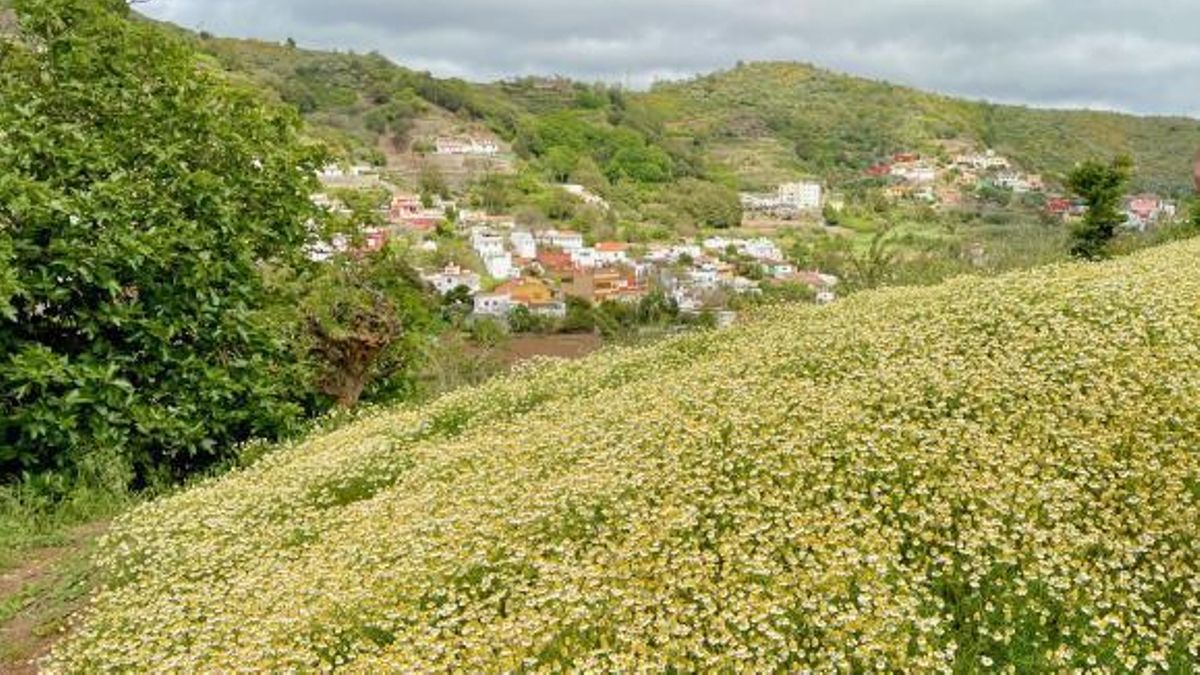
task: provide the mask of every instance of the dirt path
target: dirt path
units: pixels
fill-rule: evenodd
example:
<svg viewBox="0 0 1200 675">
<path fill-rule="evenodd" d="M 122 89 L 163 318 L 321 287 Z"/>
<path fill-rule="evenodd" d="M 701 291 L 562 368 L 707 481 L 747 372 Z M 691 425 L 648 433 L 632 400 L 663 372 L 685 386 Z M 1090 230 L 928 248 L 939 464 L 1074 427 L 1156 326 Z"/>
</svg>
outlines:
<svg viewBox="0 0 1200 675">
<path fill-rule="evenodd" d="M 46 654 L 67 625 L 71 615 L 85 603 L 90 586 L 88 559 L 94 543 L 108 528 L 109 521 L 98 521 L 74 529 L 67 533 L 67 541 L 63 545 L 30 550 L 19 564 L 0 573 L 0 675 L 36 673 L 35 661 Z"/>
</svg>

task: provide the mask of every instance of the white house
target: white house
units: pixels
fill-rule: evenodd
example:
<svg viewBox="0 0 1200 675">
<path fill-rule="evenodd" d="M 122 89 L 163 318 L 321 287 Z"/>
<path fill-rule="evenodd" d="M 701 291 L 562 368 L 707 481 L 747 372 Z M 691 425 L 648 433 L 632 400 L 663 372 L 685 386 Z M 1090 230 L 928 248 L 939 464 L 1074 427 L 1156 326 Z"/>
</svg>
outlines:
<svg viewBox="0 0 1200 675">
<path fill-rule="evenodd" d="M 565 251 L 569 252 L 575 249 L 582 248 L 584 244 L 582 234 L 573 231 L 549 229 L 541 231 L 536 235 L 537 241 L 546 245 L 559 248 Z"/>
<path fill-rule="evenodd" d="M 821 184 L 814 182 L 806 181 L 802 182 L 786 183 L 778 186 L 778 198 L 781 206 L 786 206 L 802 210 L 812 210 L 821 208 L 822 189 Z"/>
<path fill-rule="evenodd" d="M 505 252 L 495 255 L 481 256 L 489 276 L 495 279 L 509 279 L 517 276 L 517 272 L 514 266 L 511 254 Z"/>
<path fill-rule="evenodd" d="M 936 169 L 925 166 L 894 166 L 891 174 L 909 182 L 921 184 L 934 182 L 937 177 Z"/>
<path fill-rule="evenodd" d="M 598 258 L 596 250 L 590 247 L 581 247 L 568 250 L 572 263 L 576 266 L 583 269 L 588 269 L 597 267 L 598 263 Z"/>
<path fill-rule="evenodd" d="M 608 266 L 612 265 L 625 264 L 629 262 L 628 252 L 628 246 L 620 242 L 600 242 L 594 247 L 596 264 L 598 266 Z"/>
<path fill-rule="evenodd" d="M 782 253 L 776 244 L 771 240 L 764 238 L 759 238 L 751 240 L 739 242 L 738 248 L 743 254 L 748 256 L 757 260 L 777 260 L 783 257 Z"/>
<path fill-rule="evenodd" d="M 443 270 L 423 277 L 425 281 L 431 285 L 440 293 L 444 295 L 461 286 L 466 288 L 473 294 L 478 293 L 481 286 L 481 280 L 478 274 L 470 270 L 464 270 L 455 264 L 448 264 Z"/>
<path fill-rule="evenodd" d="M 671 294 L 679 309 L 683 312 L 693 313 L 698 312 L 703 308 L 703 301 L 698 298 L 691 290 L 683 288 L 676 288 Z"/>
<path fill-rule="evenodd" d="M 720 280 L 720 272 L 716 265 L 709 263 L 705 263 L 693 268 L 689 271 L 689 275 L 692 281 L 696 286 L 704 288 L 711 288 L 716 286 Z"/>
<path fill-rule="evenodd" d="M 474 228 L 471 234 L 471 246 L 481 258 L 485 258 L 495 256 L 499 256 L 506 253 L 503 239 L 500 235 L 496 234 L 485 228 Z"/>
<path fill-rule="evenodd" d="M 509 241 L 516 256 L 520 258 L 533 259 L 537 257 L 537 244 L 535 239 L 530 232 L 522 230 L 515 230 L 509 234 Z"/>
<path fill-rule="evenodd" d="M 482 293 L 475 295 L 473 303 L 474 313 L 482 316 L 503 317 L 507 316 L 512 306 L 511 296 L 508 294 Z"/>
<path fill-rule="evenodd" d="M 955 157 L 954 163 L 959 166 L 968 167 L 979 170 L 1000 169 L 1008 169 L 1010 165 L 1009 161 L 1004 157 L 999 155 L 993 150 L 988 149 L 985 153 L 962 154 Z"/>
<path fill-rule="evenodd" d="M 702 256 L 703 252 L 700 246 L 693 244 L 678 244 L 671 247 L 667 256 L 668 260 L 673 263 L 679 261 L 682 257 L 686 256 L 694 261 Z"/>
<path fill-rule="evenodd" d="M 738 240 L 730 240 L 723 237 L 716 236 L 712 237 L 709 237 L 703 240 L 702 245 L 704 249 L 712 251 L 724 252 L 729 246 L 734 245 Z"/>
</svg>

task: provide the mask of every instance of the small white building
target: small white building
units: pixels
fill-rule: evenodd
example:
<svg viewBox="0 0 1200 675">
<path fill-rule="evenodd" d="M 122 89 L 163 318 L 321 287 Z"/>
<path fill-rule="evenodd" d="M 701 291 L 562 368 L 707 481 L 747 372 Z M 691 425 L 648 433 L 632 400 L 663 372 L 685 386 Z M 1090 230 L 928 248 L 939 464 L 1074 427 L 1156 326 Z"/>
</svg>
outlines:
<svg viewBox="0 0 1200 675">
<path fill-rule="evenodd" d="M 487 270 L 488 275 L 494 279 L 505 280 L 513 278 L 517 276 L 517 271 L 514 265 L 512 256 L 507 251 L 496 255 L 482 256 L 482 259 Z"/>
<path fill-rule="evenodd" d="M 678 244 L 670 247 L 667 257 L 668 260 L 673 263 L 677 262 L 685 256 L 694 261 L 702 257 L 703 252 L 700 246 L 693 244 Z"/>
<path fill-rule="evenodd" d="M 483 316 L 498 317 L 506 317 L 513 306 L 510 294 L 484 293 L 475 295 L 473 303 L 473 310 L 475 314 Z"/>
<path fill-rule="evenodd" d="M 440 294 L 445 295 L 459 287 L 466 287 L 473 294 L 478 293 L 481 287 L 481 280 L 478 274 L 470 270 L 465 270 L 454 264 L 448 264 L 443 270 L 423 277 L 425 281 L 434 287 Z"/>
<path fill-rule="evenodd" d="M 607 266 L 627 264 L 629 262 L 628 251 L 628 246 L 620 242 L 600 242 L 594 247 L 596 266 Z"/>
<path fill-rule="evenodd" d="M 703 240 L 702 245 L 705 250 L 723 252 L 728 249 L 729 246 L 734 245 L 737 240 L 730 240 L 723 237 L 716 236 L 712 237 L 709 237 Z"/>
<path fill-rule="evenodd" d="M 567 250 L 572 262 L 576 267 L 583 269 L 590 269 L 598 266 L 598 259 L 596 249 L 589 247 L 582 247 Z"/>
<path fill-rule="evenodd" d="M 534 259 L 537 255 L 537 243 L 534 237 L 530 232 L 522 230 L 513 230 L 509 236 L 509 241 L 515 255 L 520 258 L 529 259 Z"/>
<path fill-rule="evenodd" d="M 703 288 L 712 288 L 717 286 L 720 280 L 720 272 L 717 266 L 710 263 L 705 263 L 692 268 L 689 272 L 689 276 L 694 285 Z"/>
<path fill-rule="evenodd" d="M 782 253 L 776 243 L 766 238 L 759 238 L 741 242 L 738 247 L 741 253 L 757 260 L 777 260 L 783 257 Z"/>
<path fill-rule="evenodd" d="M 782 205 L 801 210 L 813 210 L 820 209 L 822 202 L 822 188 L 819 183 L 808 181 L 785 183 L 778 186 L 778 199 Z"/>
<path fill-rule="evenodd" d="M 911 183 L 923 184 L 936 182 L 937 173 L 935 168 L 924 166 L 895 166 L 892 170 L 892 175 Z"/>
<path fill-rule="evenodd" d="M 473 249 L 481 258 L 485 258 L 502 255 L 506 253 L 503 237 L 485 228 L 474 228 L 471 234 L 470 242 Z"/>
<path fill-rule="evenodd" d="M 536 236 L 536 240 L 541 243 L 548 246 L 556 247 L 568 252 L 584 247 L 584 243 L 582 234 L 568 230 L 561 230 L 550 229 L 538 232 Z"/>
</svg>

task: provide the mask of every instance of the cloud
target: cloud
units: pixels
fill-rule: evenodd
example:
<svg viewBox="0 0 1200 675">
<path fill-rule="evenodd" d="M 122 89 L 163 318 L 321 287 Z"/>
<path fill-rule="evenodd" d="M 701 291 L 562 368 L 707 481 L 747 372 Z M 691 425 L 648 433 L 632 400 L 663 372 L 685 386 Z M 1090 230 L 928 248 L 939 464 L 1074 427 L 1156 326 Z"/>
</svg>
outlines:
<svg viewBox="0 0 1200 675">
<path fill-rule="evenodd" d="M 139 8 L 154 17 L 222 35 L 280 40 L 290 37 L 311 48 L 381 52 L 402 65 L 481 81 L 528 74 L 560 74 L 587 80 L 619 81 L 635 86 L 730 66 L 738 60 L 800 60 L 855 74 L 975 98 L 1040 105 L 1108 108 L 1145 113 L 1200 115 L 1200 47 L 1193 35 L 1200 22 L 1200 3 L 1187 0 L 877 0 L 443 0 L 153 0 Z"/>
</svg>

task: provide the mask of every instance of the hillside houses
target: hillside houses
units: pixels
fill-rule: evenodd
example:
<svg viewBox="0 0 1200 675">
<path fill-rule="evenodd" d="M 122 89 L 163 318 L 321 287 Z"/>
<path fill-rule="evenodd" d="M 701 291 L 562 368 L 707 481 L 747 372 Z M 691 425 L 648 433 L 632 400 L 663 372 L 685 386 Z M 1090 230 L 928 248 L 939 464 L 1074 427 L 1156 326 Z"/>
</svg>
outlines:
<svg viewBox="0 0 1200 675">
<path fill-rule="evenodd" d="M 740 193 L 740 199 L 743 207 L 746 211 L 767 213 L 782 217 L 793 216 L 803 212 L 819 210 L 822 205 L 823 188 L 820 183 L 807 181 L 780 184 L 773 194 Z"/>
<path fill-rule="evenodd" d="M 956 166 L 973 169 L 978 171 L 1001 170 L 1011 169 L 1011 164 L 1007 158 L 997 154 L 994 150 L 989 149 L 981 153 L 968 153 L 955 156 L 952 163 Z"/>
</svg>

